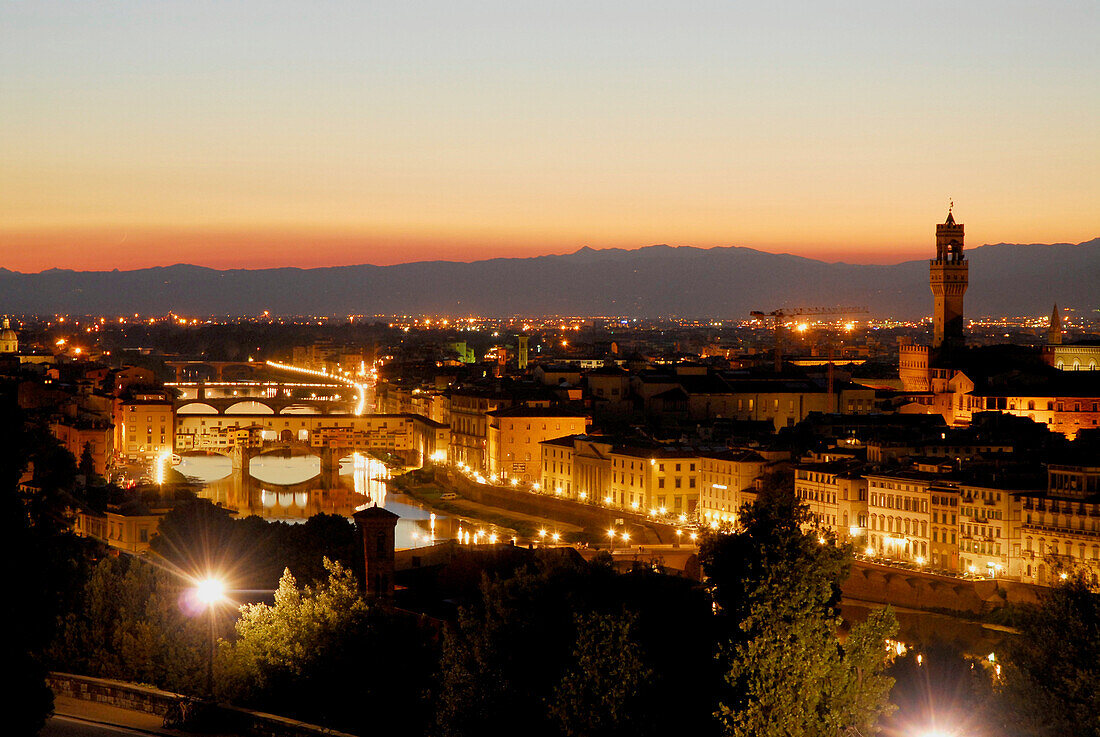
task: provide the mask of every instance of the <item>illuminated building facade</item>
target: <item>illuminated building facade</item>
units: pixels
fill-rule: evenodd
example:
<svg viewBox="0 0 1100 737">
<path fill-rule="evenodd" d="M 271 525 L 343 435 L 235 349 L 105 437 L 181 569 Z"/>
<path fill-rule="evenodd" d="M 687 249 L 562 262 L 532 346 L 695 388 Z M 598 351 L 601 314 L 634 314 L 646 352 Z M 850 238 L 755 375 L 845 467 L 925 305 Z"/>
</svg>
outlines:
<svg viewBox="0 0 1100 737">
<path fill-rule="evenodd" d="M 173 399 L 167 391 L 135 392 L 115 401 L 113 420 L 115 430 L 114 447 L 119 457 L 127 461 L 149 461 L 162 453 L 172 452 L 175 436 L 175 420 Z"/>
<path fill-rule="evenodd" d="M 567 436 L 585 434 L 589 420 L 584 414 L 569 408 L 516 405 L 511 407 L 488 412 L 487 446 L 488 450 L 489 474 L 502 480 L 514 478 L 524 482 L 543 480 L 541 442 Z"/>
</svg>

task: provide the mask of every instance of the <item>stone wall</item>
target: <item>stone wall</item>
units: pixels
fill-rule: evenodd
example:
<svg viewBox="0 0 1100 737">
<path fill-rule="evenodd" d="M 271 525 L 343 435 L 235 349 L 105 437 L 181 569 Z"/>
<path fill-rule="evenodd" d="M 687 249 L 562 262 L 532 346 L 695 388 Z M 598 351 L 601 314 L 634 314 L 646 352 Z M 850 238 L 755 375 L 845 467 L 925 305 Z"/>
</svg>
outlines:
<svg viewBox="0 0 1100 737">
<path fill-rule="evenodd" d="M 464 497 L 478 503 L 525 514 L 545 517 L 581 527 L 598 535 L 621 519 L 625 522 L 619 529 L 630 533 L 632 543 L 655 544 L 669 544 L 677 542 L 674 526 L 660 523 L 641 515 L 623 510 L 615 510 L 515 488 L 477 483 L 459 474 L 436 470 L 436 482 L 445 488 L 452 488 Z"/>
<path fill-rule="evenodd" d="M 892 568 L 864 561 L 856 561 L 849 577 L 842 587 L 843 595 L 846 600 L 878 604 L 886 604 L 926 611 L 949 611 L 972 614 L 984 614 L 1006 604 L 1036 603 L 1039 599 L 1041 588 L 1025 583 L 996 579 L 983 579 L 969 580 L 937 575 L 914 570 Z"/>
<path fill-rule="evenodd" d="M 141 686 L 125 682 L 60 673 L 51 673 L 48 678 L 48 682 L 55 694 L 62 695 L 85 701 L 92 701 L 133 711 L 137 711 L 162 716 L 169 705 L 182 697 L 177 694 L 168 692 L 149 686 Z"/>
<path fill-rule="evenodd" d="M 97 702 L 129 710 L 163 716 L 169 705 L 187 697 L 155 688 L 126 682 L 62 673 L 50 673 L 48 683 L 56 695 L 62 695 L 81 700 Z M 218 704 L 215 719 L 220 723 L 233 729 L 238 734 L 263 737 L 355 737 L 348 734 L 282 717 Z"/>
</svg>

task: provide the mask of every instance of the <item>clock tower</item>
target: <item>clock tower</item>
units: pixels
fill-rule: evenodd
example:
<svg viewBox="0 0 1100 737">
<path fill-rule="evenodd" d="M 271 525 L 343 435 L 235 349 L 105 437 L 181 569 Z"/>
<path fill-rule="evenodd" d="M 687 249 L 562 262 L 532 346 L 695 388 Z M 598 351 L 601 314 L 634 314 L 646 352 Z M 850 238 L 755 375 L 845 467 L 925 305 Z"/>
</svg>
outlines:
<svg viewBox="0 0 1100 737">
<path fill-rule="evenodd" d="M 930 284 L 934 297 L 932 350 L 935 354 L 961 347 L 964 343 L 963 324 L 963 298 L 968 285 L 968 263 L 963 253 L 964 235 L 964 225 L 955 223 L 951 209 L 945 222 L 936 226 L 936 258 L 930 261 Z"/>
</svg>

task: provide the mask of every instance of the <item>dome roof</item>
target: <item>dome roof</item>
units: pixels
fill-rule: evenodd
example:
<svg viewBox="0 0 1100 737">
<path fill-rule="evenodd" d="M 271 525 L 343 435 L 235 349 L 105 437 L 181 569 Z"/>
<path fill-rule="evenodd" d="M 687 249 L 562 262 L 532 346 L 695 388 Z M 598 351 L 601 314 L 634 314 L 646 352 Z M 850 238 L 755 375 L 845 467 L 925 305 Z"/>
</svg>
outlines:
<svg viewBox="0 0 1100 737">
<path fill-rule="evenodd" d="M 8 318 L 4 318 L 0 332 L 0 353 L 15 353 L 18 349 L 18 335 L 10 326 Z"/>
</svg>

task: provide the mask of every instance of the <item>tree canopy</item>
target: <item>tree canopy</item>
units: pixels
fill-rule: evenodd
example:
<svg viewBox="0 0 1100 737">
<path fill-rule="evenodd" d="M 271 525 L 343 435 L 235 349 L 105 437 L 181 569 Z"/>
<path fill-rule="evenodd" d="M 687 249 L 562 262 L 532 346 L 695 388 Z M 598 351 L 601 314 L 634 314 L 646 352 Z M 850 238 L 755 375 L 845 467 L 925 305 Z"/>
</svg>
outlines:
<svg viewBox="0 0 1100 737">
<path fill-rule="evenodd" d="M 98 564 L 82 589 L 78 606 L 65 617 L 60 635 L 54 647 L 53 658 L 57 666 L 73 672 L 152 684 L 171 691 L 196 694 L 202 691 L 208 632 L 207 620 L 199 609 L 186 601 L 188 585 L 175 576 L 139 558 L 127 557 L 107 557 Z"/>
<path fill-rule="evenodd" d="M 1071 578 L 1046 593 L 1042 604 L 1026 613 L 1020 626 L 1020 635 L 1013 639 L 1004 659 L 1003 673 L 1006 710 L 1017 718 L 1030 734 L 1042 737 L 1061 735 L 1100 736 L 1100 639 L 1100 596 L 1082 578 Z"/>
<path fill-rule="evenodd" d="M 741 508 L 737 527 L 705 536 L 700 554 L 722 628 L 723 640 L 720 656 L 726 670 L 726 687 L 717 713 L 726 734 L 786 737 L 836 735 L 855 727 L 862 735 L 875 731 L 878 717 L 889 709 L 888 696 L 893 680 L 883 673 L 887 663 L 886 640 L 897 628 L 890 610 L 874 611 L 867 620 L 852 627 L 844 644 L 840 643 L 840 585 L 850 570 L 851 549 L 837 544 L 830 534 L 813 528 L 807 509 L 794 496 L 793 485 L 772 481 L 756 501 Z"/>
<path fill-rule="evenodd" d="M 713 656 L 714 644 L 709 602 L 692 582 L 660 575 L 646 569 L 619 575 L 606 564 L 585 564 L 565 559 L 546 558 L 509 576 L 483 580 L 480 599 L 460 611 L 456 622 L 446 628 L 437 705 L 436 734 L 459 736 L 512 734 L 520 723 L 528 735 L 575 733 L 641 735 L 679 732 L 696 735 L 714 734 L 715 687 L 721 678 Z M 593 707 L 607 712 L 589 713 Z"/>
<path fill-rule="evenodd" d="M 0 646 L 0 658 L 17 677 L 5 691 L 11 706 L 5 713 L 5 724 L 17 733 L 35 733 L 52 709 L 52 695 L 45 682 L 47 649 L 55 634 L 58 617 L 68 609 L 91 564 L 103 552 L 100 544 L 75 537 L 70 531 L 69 511 L 76 466 L 75 458 L 40 425 L 28 421 L 18 407 L 11 385 L 0 386 L 0 536 L 14 553 L 4 556 L 0 569 L 8 594 L 0 598 L 0 620 L 9 634 Z M 29 484 L 20 486 L 21 477 L 33 467 Z"/>
<path fill-rule="evenodd" d="M 346 567 L 325 558 L 323 564 L 328 576 L 316 584 L 300 587 L 289 570 L 285 570 L 272 603 L 242 606 L 233 642 L 222 642 L 218 674 L 220 697 L 239 703 L 367 735 L 387 727 L 387 733 L 423 734 L 430 711 L 426 700 L 437 658 L 432 635 L 414 614 L 389 612 L 367 604 L 359 595 L 357 579 Z"/>
</svg>

